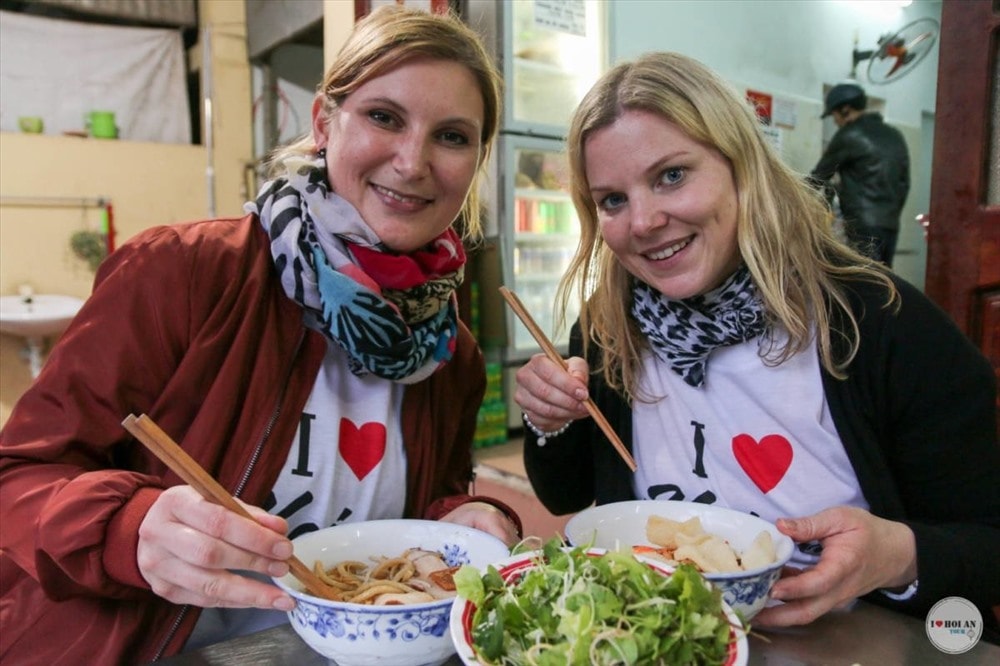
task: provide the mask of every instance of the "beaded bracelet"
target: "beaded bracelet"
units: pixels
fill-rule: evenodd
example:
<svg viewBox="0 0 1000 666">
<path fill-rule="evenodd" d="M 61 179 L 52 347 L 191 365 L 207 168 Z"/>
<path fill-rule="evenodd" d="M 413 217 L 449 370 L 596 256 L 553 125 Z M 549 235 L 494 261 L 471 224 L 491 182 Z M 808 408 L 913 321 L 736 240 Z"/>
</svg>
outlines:
<svg viewBox="0 0 1000 666">
<path fill-rule="evenodd" d="M 879 589 L 880 592 L 887 597 L 895 601 L 907 601 L 917 594 L 919 583 L 919 579 L 916 579 L 904 590 L 898 593 L 892 592 L 886 589 Z"/>
<path fill-rule="evenodd" d="M 561 435 L 567 430 L 572 423 L 572 421 L 567 422 L 557 430 L 549 432 L 543 431 L 530 421 L 526 413 L 522 411 L 522 419 L 525 425 L 531 432 L 537 436 L 537 445 L 542 448 L 547 443 L 548 439 Z"/>
</svg>

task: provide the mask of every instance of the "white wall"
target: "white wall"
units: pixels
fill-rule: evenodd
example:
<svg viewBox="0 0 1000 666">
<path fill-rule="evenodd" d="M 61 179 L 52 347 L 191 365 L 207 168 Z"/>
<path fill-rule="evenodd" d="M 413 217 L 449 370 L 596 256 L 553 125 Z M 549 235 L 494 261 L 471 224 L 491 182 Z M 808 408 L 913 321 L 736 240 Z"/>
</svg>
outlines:
<svg viewBox="0 0 1000 666">
<path fill-rule="evenodd" d="M 769 94 L 791 105 L 796 115 L 794 128 L 780 128 L 781 152 L 786 162 L 799 172 L 809 172 L 821 155 L 824 135 L 832 133 L 831 123 L 820 120 L 824 87 L 850 78 L 853 51 L 875 49 L 881 35 L 891 33 L 918 19 L 928 17 L 940 21 L 941 0 L 916 0 L 904 8 L 899 1 L 879 0 L 608 0 L 610 31 L 609 55 L 612 63 L 650 51 L 676 51 L 702 61 L 740 89 L 747 88 Z M 902 130 L 910 147 L 913 185 L 902 219 L 895 269 L 901 276 L 923 289 L 926 246 L 915 216 L 927 210 L 930 187 L 930 145 L 924 119 L 933 116 L 936 99 L 938 52 L 936 41 L 933 50 L 907 74 L 880 86 L 866 80 L 867 60 L 859 63 L 855 77 L 871 96 L 883 101 L 886 120 Z"/>
<path fill-rule="evenodd" d="M 919 18 L 930 17 L 940 21 L 941 0 L 917 0 L 903 9 L 898 2 L 871 0 L 609 0 L 612 25 L 610 51 L 612 60 L 625 59 L 650 50 L 673 50 L 697 58 L 731 81 L 742 81 L 762 89 L 821 101 L 823 84 L 835 83 L 847 78 L 851 68 L 855 36 L 860 50 L 874 48 L 880 35 L 894 31 Z M 923 110 L 933 110 L 936 96 L 937 46 L 916 68 L 901 78 L 881 86 L 869 86 L 862 73 L 867 63 L 859 65 L 858 81 L 876 95 L 886 99 L 886 119 L 919 127 Z"/>
</svg>

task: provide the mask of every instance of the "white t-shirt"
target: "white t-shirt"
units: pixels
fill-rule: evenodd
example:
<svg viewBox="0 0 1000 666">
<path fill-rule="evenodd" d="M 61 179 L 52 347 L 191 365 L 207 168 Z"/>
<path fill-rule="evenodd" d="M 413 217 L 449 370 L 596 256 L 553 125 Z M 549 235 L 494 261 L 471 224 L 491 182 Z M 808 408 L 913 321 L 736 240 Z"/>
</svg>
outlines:
<svg viewBox="0 0 1000 666">
<path fill-rule="evenodd" d="M 822 387 L 819 359 L 814 347 L 777 366 L 766 366 L 757 353 L 757 340 L 715 350 L 710 357 L 704 386 L 697 388 L 687 385 L 679 375 L 651 354 L 644 356 L 639 396 L 662 396 L 654 402 L 633 401 L 633 448 L 638 470 L 634 477 L 636 496 L 642 499 L 664 499 L 700 502 L 737 509 L 774 522 L 777 518 L 806 516 L 839 504 L 869 508 L 832 420 Z M 793 555 L 792 563 L 807 565 L 817 561 L 813 544 L 802 544 Z"/>
<path fill-rule="evenodd" d="M 328 343 L 326 355 L 309 398 L 301 415 L 297 435 L 271 494 L 263 508 L 288 520 L 290 538 L 338 523 L 402 517 L 405 509 L 407 465 L 401 430 L 401 409 L 404 385 L 369 374 L 358 378 L 348 368 L 345 352 L 336 344 Z M 194 632 L 183 649 L 188 651 L 287 622 L 287 614 L 279 611 L 210 608 L 203 610 Z"/>
<path fill-rule="evenodd" d="M 298 432 L 272 494 L 276 504 L 264 508 L 289 520 L 289 537 L 344 522 L 401 517 L 404 511 L 406 492 L 406 461 L 402 438 L 400 415 L 404 385 L 369 374 L 359 378 L 348 370 L 345 353 L 335 344 L 329 343 L 325 358 L 301 417 Z"/>
</svg>

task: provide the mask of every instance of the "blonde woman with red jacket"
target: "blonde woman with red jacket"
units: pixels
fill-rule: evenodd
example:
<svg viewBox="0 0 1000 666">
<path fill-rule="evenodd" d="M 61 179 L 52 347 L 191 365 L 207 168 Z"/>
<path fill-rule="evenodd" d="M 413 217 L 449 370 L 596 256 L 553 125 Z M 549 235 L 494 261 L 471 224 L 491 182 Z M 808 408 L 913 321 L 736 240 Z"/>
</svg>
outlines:
<svg viewBox="0 0 1000 666">
<path fill-rule="evenodd" d="M 3 507 L 0 660 L 13 664 L 143 663 L 282 622 L 293 601 L 265 578 L 285 574 L 293 536 L 338 522 L 403 516 L 447 520 L 483 529 L 511 544 L 521 529 L 517 517 L 500 502 L 467 494 L 472 474 L 471 443 L 485 384 L 484 360 L 473 338 L 458 317 L 455 290 L 462 281 L 465 256 L 454 222 L 462 217 L 467 236 L 479 233 L 477 183 L 497 130 L 499 111 L 498 75 L 475 34 L 455 18 L 395 7 L 376 11 L 359 23 L 325 78 L 314 103 L 312 133 L 274 157 L 272 175 L 244 217 L 149 229 L 135 237 L 101 265 L 92 295 L 52 353 L 38 379 L 17 404 L 0 436 L 0 499 Z M 203 500 L 122 429 L 121 420 L 130 413 L 149 415 L 211 474 L 250 508 L 254 523 Z"/>
</svg>

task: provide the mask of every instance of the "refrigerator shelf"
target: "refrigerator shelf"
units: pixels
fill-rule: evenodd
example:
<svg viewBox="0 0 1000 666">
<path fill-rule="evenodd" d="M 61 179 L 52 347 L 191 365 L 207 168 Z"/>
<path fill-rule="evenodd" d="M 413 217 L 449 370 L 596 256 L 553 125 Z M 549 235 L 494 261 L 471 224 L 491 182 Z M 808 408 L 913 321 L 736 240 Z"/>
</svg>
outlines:
<svg viewBox="0 0 1000 666">
<path fill-rule="evenodd" d="M 549 232 L 519 232 L 514 235 L 514 242 L 519 245 L 524 244 L 534 245 L 541 244 L 552 244 L 565 245 L 568 243 L 575 244 L 578 240 L 580 234 Z"/>
<path fill-rule="evenodd" d="M 561 190 L 540 189 L 528 188 L 516 188 L 514 194 L 515 198 L 520 199 L 540 201 L 565 202 L 571 202 L 571 197 L 568 192 Z"/>
<path fill-rule="evenodd" d="M 547 84 L 549 81 L 549 77 L 558 77 L 575 80 L 579 75 L 574 71 L 568 70 L 562 65 L 557 62 L 548 62 L 525 56 L 515 56 L 513 62 L 516 67 L 526 70 L 530 70 L 542 74 L 546 79 Z"/>
<path fill-rule="evenodd" d="M 539 283 L 548 284 L 557 283 L 563 276 L 564 272 L 528 272 L 515 276 L 515 281 L 520 284 L 528 284 Z"/>
</svg>

